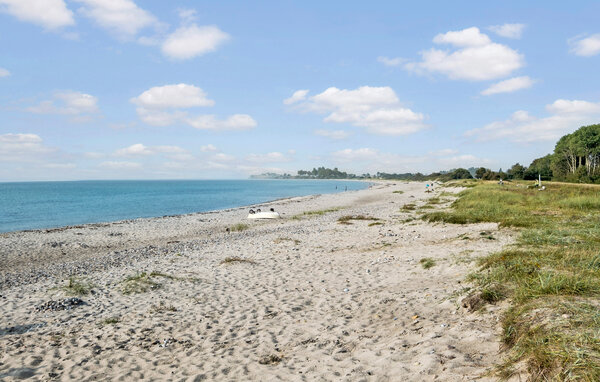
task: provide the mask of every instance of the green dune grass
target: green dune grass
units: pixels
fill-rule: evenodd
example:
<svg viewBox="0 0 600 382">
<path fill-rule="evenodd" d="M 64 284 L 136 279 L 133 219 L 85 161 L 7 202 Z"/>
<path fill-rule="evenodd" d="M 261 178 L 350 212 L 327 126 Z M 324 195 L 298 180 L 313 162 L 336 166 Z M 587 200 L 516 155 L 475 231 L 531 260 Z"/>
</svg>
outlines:
<svg viewBox="0 0 600 382">
<path fill-rule="evenodd" d="M 478 270 L 468 277 L 478 286 L 483 301 L 484 293 L 491 302 L 503 298 L 509 298 L 509 306 L 502 319 L 503 332 L 502 338 L 507 350 L 506 358 L 498 369 L 499 377 L 508 378 L 517 367 L 521 368 L 525 365 L 532 381 L 560 380 L 569 381 L 600 381 L 600 187 L 594 186 L 545 182 L 546 190 L 540 191 L 535 188 L 527 188 L 525 182 L 501 185 L 491 182 L 478 182 L 476 186 L 461 192 L 450 210 L 438 211 L 423 215 L 423 220 L 461 224 L 483 222 L 498 222 L 500 226 L 518 229 L 520 234 L 515 244 L 480 260 Z"/>
</svg>

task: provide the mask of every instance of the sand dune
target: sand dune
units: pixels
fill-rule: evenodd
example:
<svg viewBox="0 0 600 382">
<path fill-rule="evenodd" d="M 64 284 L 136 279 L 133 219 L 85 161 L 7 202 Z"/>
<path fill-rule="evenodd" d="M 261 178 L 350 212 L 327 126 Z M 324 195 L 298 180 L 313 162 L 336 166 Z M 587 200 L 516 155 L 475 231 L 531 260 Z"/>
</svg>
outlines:
<svg viewBox="0 0 600 382">
<path fill-rule="evenodd" d="M 482 312 L 468 312 L 460 303 L 468 286 L 463 279 L 475 267 L 474 260 L 512 242 L 513 235 L 494 224 L 459 225 L 429 224 L 414 219 L 418 212 L 400 210 L 405 203 L 423 204 L 434 194 L 425 194 L 423 183 L 387 183 L 362 191 L 290 199 L 269 204 L 285 217 L 276 221 L 246 221 L 247 209 L 73 227 L 58 230 L 11 233 L 0 235 L 0 380 L 163 380 L 200 381 L 204 380 L 359 381 L 448 381 L 494 380 L 485 375 L 499 359 L 497 308 L 493 306 Z M 56 305 L 54 310 L 41 305 L 69 297 L 62 288 L 71 273 L 93 286 L 91 294 L 80 296 L 83 305 Z M 380 220 L 350 220 L 348 225 L 337 221 L 347 215 L 372 217 Z M 436 264 L 427 270 L 419 263 L 422 258 L 432 258 Z M 240 222 L 250 227 L 239 232 L 227 229 Z M 155 276 L 124 281 L 143 272 Z M 300 215 L 308 211 L 319 211 L 336 209 L 322 214 Z M 124 294 L 136 288 L 146 286 L 146 292 Z"/>
</svg>

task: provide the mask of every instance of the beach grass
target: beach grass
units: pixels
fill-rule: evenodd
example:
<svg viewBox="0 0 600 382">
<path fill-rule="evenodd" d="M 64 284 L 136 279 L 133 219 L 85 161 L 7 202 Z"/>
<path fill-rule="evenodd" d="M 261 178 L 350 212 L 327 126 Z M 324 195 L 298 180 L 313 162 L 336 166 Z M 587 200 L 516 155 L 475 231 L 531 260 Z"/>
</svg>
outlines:
<svg viewBox="0 0 600 382">
<path fill-rule="evenodd" d="M 298 245 L 302 242 L 301 241 L 297 239 L 293 239 L 288 237 L 280 237 L 274 240 L 275 245 L 276 244 L 278 244 L 286 242 L 292 242 L 295 244 L 293 245 Z"/>
<path fill-rule="evenodd" d="M 227 257 L 223 260 L 222 260 L 220 264 L 227 264 L 242 263 L 255 264 L 257 263 L 253 260 L 243 258 L 239 257 L 235 256 L 237 257 Z"/>
<path fill-rule="evenodd" d="M 120 318 L 117 316 L 111 316 L 113 317 L 109 317 L 103 320 L 102 320 L 101 324 L 104 325 L 112 325 L 116 324 L 120 322 Z"/>
<path fill-rule="evenodd" d="M 308 217 L 321 216 L 330 213 L 338 211 L 342 209 L 342 207 L 335 207 L 331 208 L 325 209 L 320 210 L 306 211 L 300 214 L 299 214 L 292 216 L 292 219 L 298 220 L 304 217 Z"/>
<path fill-rule="evenodd" d="M 412 203 L 406 203 L 408 204 L 404 204 L 401 208 L 401 210 L 405 212 L 412 211 L 416 210 L 416 204 Z"/>
<path fill-rule="evenodd" d="M 429 269 L 436 265 L 436 263 L 434 259 L 430 258 L 423 258 L 419 261 L 420 263 L 424 269 Z"/>
<path fill-rule="evenodd" d="M 565 381 L 600 381 L 600 211 L 600 187 L 596 186 L 547 182 L 542 192 L 522 181 L 503 185 L 480 181 L 473 187 L 460 193 L 451 210 L 433 212 L 422 216 L 426 221 L 464 224 L 483 222 L 498 222 L 501 227 L 515 227 L 520 233 L 516 243 L 478 261 L 479 268 L 467 278 L 478 286 L 479 298 L 490 304 L 509 297 L 509 307 L 502 317 L 502 340 L 508 351 L 505 361 L 498 368 L 500 377 L 507 378 L 518 368 L 526 367 L 532 381 L 560 380 Z M 494 239 L 489 232 L 481 232 L 480 238 Z"/>
<path fill-rule="evenodd" d="M 124 294 L 134 294 L 147 292 L 149 290 L 153 290 L 158 289 L 162 287 L 161 283 L 157 281 L 157 278 L 164 278 L 174 280 L 178 279 L 177 277 L 162 273 L 153 271 L 149 273 L 143 272 L 127 277 L 121 284 L 121 292 Z"/>
<path fill-rule="evenodd" d="M 347 225 L 352 224 L 351 221 L 376 221 L 381 220 L 378 218 L 361 215 L 346 215 L 339 218 L 338 219 L 338 223 Z"/>
<path fill-rule="evenodd" d="M 248 229 L 251 227 L 248 225 L 243 223 L 239 223 L 229 227 L 229 230 L 232 232 L 240 232 Z"/>
<path fill-rule="evenodd" d="M 89 294 L 93 289 L 94 285 L 88 281 L 80 277 L 70 276 L 67 285 L 63 286 L 62 290 L 66 292 L 67 294 L 80 296 Z"/>
</svg>

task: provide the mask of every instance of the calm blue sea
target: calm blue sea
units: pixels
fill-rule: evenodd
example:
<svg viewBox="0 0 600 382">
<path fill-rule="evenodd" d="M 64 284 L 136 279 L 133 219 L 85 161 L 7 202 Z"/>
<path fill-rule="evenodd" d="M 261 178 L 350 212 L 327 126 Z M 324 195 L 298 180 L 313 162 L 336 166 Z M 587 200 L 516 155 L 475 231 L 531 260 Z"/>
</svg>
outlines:
<svg viewBox="0 0 600 382">
<path fill-rule="evenodd" d="M 280 198 L 314 194 L 331 193 L 368 188 L 367 182 L 320 180 L 210 180 L 184 181 L 170 180 L 168 181 L 96 181 L 0 183 L 0 232 L 46 228 L 147 217 L 155 217 L 230 208 L 260 203 Z"/>
</svg>

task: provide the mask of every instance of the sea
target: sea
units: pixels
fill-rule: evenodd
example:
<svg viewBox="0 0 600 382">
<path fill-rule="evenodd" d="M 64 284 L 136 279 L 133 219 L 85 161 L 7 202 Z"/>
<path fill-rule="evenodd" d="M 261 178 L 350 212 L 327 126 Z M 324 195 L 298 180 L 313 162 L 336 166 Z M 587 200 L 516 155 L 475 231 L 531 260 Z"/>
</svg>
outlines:
<svg viewBox="0 0 600 382">
<path fill-rule="evenodd" d="M 0 183 L 0 232 L 53 228 L 57 227 L 132 219 L 184 214 L 217 210 L 258 204 L 278 199 L 306 195 L 343 192 L 363 189 L 369 186 L 368 182 L 337 180 L 162 180 L 132 181 L 76 181 L 54 182 L 18 182 Z"/>
</svg>

